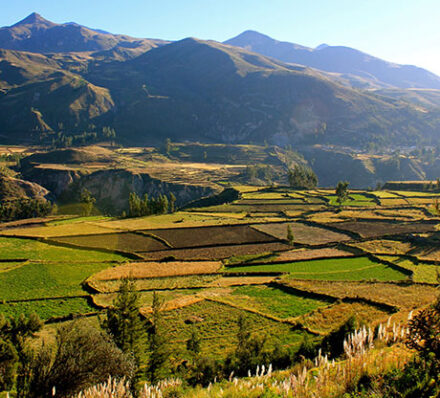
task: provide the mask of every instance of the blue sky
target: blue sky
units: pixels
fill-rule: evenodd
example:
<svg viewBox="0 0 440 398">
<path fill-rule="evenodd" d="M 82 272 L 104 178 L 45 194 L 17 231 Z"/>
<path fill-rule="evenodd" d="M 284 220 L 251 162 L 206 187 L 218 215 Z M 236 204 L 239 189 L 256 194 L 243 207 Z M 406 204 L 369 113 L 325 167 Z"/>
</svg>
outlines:
<svg viewBox="0 0 440 398">
<path fill-rule="evenodd" d="M 11 25 L 34 11 L 46 18 L 58 23 L 73 21 L 90 27 L 103 29 L 115 33 L 123 33 L 138 37 L 161 38 L 175 40 L 190 36 L 223 41 L 249 29 L 253 29 L 277 39 L 314 47 L 324 42 L 333 45 L 343 45 L 352 47 L 393 62 L 418 65 L 440 75 L 440 31 L 439 26 L 440 0 L 159 0 L 1 0 L 0 26 Z"/>
</svg>

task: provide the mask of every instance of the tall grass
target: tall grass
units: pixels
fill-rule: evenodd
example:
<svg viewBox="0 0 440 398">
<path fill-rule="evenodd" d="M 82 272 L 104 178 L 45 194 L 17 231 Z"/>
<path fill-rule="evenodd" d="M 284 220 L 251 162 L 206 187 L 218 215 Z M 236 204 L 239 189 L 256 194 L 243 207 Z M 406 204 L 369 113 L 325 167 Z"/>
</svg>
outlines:
<svg viewBox="0 0 440 398">
<path fill-rule="evenodd" d="M 231 374 L 228 381 L 211 383 L 207 388 L 198 387 L 193 389 L 189 389 L 182 393 L 182 382 L 178 379 L 171 379 L 163 381 L 156 385 L 145 384 L 139 394 L 140 398 L 161 398 L 165 396 L 173 396 L 170 391 L 178 389 L 182 396 L 193 398 L 226 397 L 259 397 L 267 393 L 277 396 L 288 398 L 330 398 L 337 397 L 354 390 L 362 376 L 373 376 L 382 375 L 396 368 L 402 368 L 413 354 L 401 344 L 407 337 L 408 331 L 406 326 L 398 324 L 391 324 L 390 319 L 387 324 L 379 326 L 376 337 L 373 329 L 364 327 L 347 336 L 344 342 L 344 358 L 339 361 L 330 360 L 320 351 L 314 361 L 306 361 L 301 365 L 287 371 L 272 373 L 272 366 L 267 367 L 263 366 L 259 367 L 253 372 L 249 371 L 248 378 L 240 379 Z M 101 384 L 91 388 L 79 394 L 74 398 L 132 398 L 128 385 L 124 380 L 120 381 L 109 379 L 107 383 Z"/>
</svg>

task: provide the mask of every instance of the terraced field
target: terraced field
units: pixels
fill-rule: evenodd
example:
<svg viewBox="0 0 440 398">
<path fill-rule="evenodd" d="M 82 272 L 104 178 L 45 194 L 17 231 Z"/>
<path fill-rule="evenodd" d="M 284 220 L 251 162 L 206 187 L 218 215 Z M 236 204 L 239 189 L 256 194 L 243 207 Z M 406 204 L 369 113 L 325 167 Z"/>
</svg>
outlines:
<svg viewBox="0 0 440 398">
<path fill-rule="evenodd" d="M 217 206 L 190 209 L 160 216 L 120 219 L 105 217 L 60 216 L 0 225 L 0 312 L 10 316 L 35 312 L 49 322 L 63 322 L 73 316 L 96 314 L 111 305 L 119 288 L 121 276 L 135 278 L 140 295 L 142 316 L 150 317 L 153 291 L 157 291 L 164 302 L 163 311 L 168 340 L 177 354 L 185 352 L 185 343 L 194 327 L 200 332 L 203 353 L 223 357 L 236 345 L 237 319 L 242 315 L 249 320 L 251 331 L 267 334 L 270 345 L 280 342 L 284 346 L 296 348 L 308 332 L 317 340 L 336 329 L 353 314 L 360 322 L 373 326 L 389 318 L 402 319 L 411 311 L 427 305 L 436 298 L 440 260 L 440 217 L 432 213 L 433 194 L 386 191 L 353 191 L 346 202 L 339 206 L 335 200 L 334 190 L 297 191 L 287 188 L 263 188 L 237 185 L 242 197 L 235 202 Z M 287 242 L 287 225 L 293 232 L 293 246 Z"/>
<path fill-rule="evenodd" d="M 228 268 L 228 272 L 241 273 L 283 273 L 288 274 L 289 278 L 299 279 L 322 280 L 366 280 L 397 281 L 407 279 L 408 275 L 383 263 L 373 261 L 366 257 L 359 257 L 357 258 L 344 258 L 294 262 L 288 263 L 274 263 L 259 265 L 252 265 L 233 267 Z"/>
</svg>

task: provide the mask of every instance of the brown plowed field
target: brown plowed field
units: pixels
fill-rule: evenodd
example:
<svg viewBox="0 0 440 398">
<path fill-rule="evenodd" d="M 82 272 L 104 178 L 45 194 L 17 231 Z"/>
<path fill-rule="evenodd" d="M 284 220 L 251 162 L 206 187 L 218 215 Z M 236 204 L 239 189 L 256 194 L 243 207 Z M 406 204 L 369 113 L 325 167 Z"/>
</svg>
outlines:
<svg viewBox="0 0 440 398">
<path fill-rule="evenodd" d="M 415 222 L 413 223 L 399 223 L 373 222 L 351 221 L 350 222 L 334 223 L 328 225 L 339 229 L 342 231 L 347 231 L 357 233 L 362 237 L 367 238 L 371 238 L 389 235 L 396 235 L 414 233 L 421 233 L 434 232 L 436 225 L 432 223 Z"/>
<path fill-rule="evenodd" d="M 282 251 L 289 250 L 291 246 L 281 243 L 276 242 L 272 243 L 250 244 L 223 246 L 217 246 L 201 248 L 181 249 L 174 249 L 161 251 L 142 253 L 138 253 L 147 260 L 156 261 L 172 256 L 177 260 L 216 260 L 228 258 L 234 256 L 251 255 L 269 253 L 277 251 Z"/>
<path fill-rule="evenodd" d="M 150 237 L 132 233 L 120 233 L 116 234 L 95 235 L 79 236 L 61 237 L 53 239 L 59 242 L 73 244 L 93 248 L 100 248 L 130 252 L 143 252 L 157 250 L 163 250 L 167 248 L 167 246 L 157 240 Z"/>
<path fill-rule="evenodd" d="M 214 227 L 192 228 L 166 229 L 143 231 L 152 234 L 166 240 L 175 248 L 184 248 L 223 245 L 272 242 L 277 239 L 257 231 L 245 225 L 236 225 L 238 226 Z"/>
</svg>

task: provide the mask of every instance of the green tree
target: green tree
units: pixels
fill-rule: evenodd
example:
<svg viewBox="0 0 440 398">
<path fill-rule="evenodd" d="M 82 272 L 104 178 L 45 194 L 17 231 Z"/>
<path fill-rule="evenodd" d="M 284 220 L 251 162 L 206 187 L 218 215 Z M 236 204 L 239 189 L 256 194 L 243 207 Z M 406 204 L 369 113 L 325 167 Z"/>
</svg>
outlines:
<svg viewBox="0 0 440 398">
<path fill-rule="evenodd" d="M 170 138 L 166 138 L 164 146 L 165 153 L 168 155 L 170 155 L 170 154 L 172 147 L 171 139 Z"/>
<path fill-rule="evenodd" d="M 169 355 L 170 354 L 167 345 L 167 341 L 163 330 L 161 310 L 162 304 L 157 293 L 155 291 L 153 294 L 152 313 L 150 321 L 151 324 L 148 331 L 149 345 L 149 358 L 147 366 L 147 376 L 150 382 L 155 383 L 158 381 L 167 377 L 169 373 L 168 365 Z"/>
<path fill-rule="evenodd" d="M 85 188 L 82 189 L 80 196 L 80 201 L 83 205 L 83 215 L 86 216 L 90 216 L 92 212 L 94 204 L 95 204 L 96 200 L 92 195 L 90 191 L 89 191 Z"/>
<path fill-rule="evenodd" d="M 268 365 L 270 355 L 268 350 L 266 349 L 267 337 L 266 335 L 252 335 L 250 331 L 250 326 L 248 321 L 245 317 L 241 316 L 238 319 L 237 345 L 235 351 L 226 359 L 226 366 L 229 372 L 234 371 L 237 375 L 242 376 L 246 375 L 249 370 L 253 371 L 257 366 Z"/>
<path fill-rule="evenodd" d="M 131 354 L 135 359 L 137 364 L 139 365 L 145 337 L 145 323 L 142 319 L 139 312 L 140 308 L 139 294 L 136 289 L 136 285 L 134 280 L 130 278 L 122 278 L 117 295 L 112 306 L 107 311 L 106 319 L 102 322 L 102 326 L 112 337 L 115 343 L 123 352 Z"/>
<path fill-rule="evenodd" d="M 298 164 L 288 171 L 288 178 L 289 184 L 292 188 L 299 189 L 312 189 L 316 187 L 318 183 L 318 179 L 315 173 L 310 167 Z"/>
<path fill-rule="evenodd" d="M 292 245 L 294 244 L 294 237 L 291 226 L 289 224 L 287 227 L 287 235 L 286 237 L 289 244 Z"/>
<path fill-rule="evenodd" d="M 343 202 L 347 200 L 349 194 L 348 190 L 348 186 L 349 184 L 346 180 L 345 182 L 339 181 L 336 187 L 335 191 L 337 198 L 338 199 L 336 199 L 339 205 L 341 206 Z"/>
<path fill-rule="evenodd" d="M 171 192 L 169 195 L 169 211 L 170 213 L 174 213 L 176 209 L 175 208 L 176 199 L 175 195 Z"/>
<path fill-rule="evenodd" d="M 39 331 L 43 324 L 37 314 L 32 314 L 27 317 L 22 314 L 19 317 L 7 319 L 3 316 L 0 317 L 0 339 L 3 343 L 2 348 L 3 353 L 2 358 L 2 365 L 6 365 L 7 374 L 4 380 L 5 384 L 10 384 L 11 366 L 15 363 L 11 361 L 16 361 L 18 365 L 16 371 L 16 384 L 17 398 L 26 397 L 29 391 L 30 371 L 29 367 L 30 355 L 27 344 L 28 340 L 35 337 L 35 333 Z"/>
<path fill-rule="evenodd" d="M 190 338 L 187 340 L 186 345 L 187 349 L 192 355 L 196 356 L 200 353 L 201 349 L 201 339 L 195 326 L 192 327 Z"/>
</svg>

